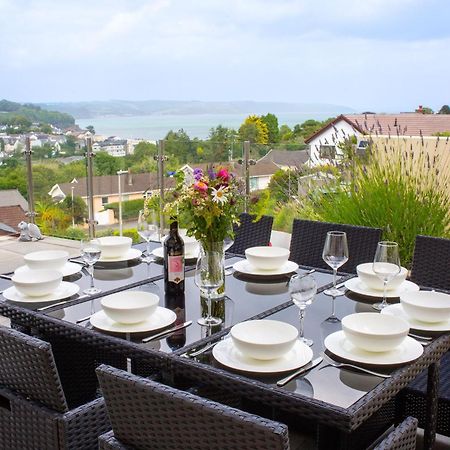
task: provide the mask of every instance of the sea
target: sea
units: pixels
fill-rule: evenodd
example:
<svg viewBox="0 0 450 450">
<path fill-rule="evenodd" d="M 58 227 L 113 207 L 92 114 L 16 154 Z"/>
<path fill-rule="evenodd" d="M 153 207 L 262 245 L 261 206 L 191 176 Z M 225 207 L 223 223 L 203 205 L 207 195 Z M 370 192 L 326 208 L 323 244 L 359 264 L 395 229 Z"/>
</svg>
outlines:
<svg viewBox="0 0 450 450">
<path fill-rule="evenodd" d="M 162 115 L 128 116 L 109 116 L 84 119 L 77 119 L 76 122 L 82 129 L 92 124 L 97 134 L 105 136 L 117 136 L 125 139 L 143 139 L 154 141 L 164 138 L 170 130 L 176 131 L 183 129 L 191 139 L 195 138 L 204 139 L 208 137 L 211 129 L 220 125 L 237 130 L 249 114 L 245 113 L 235 113 L 233 114 L 216 114 Z M 335 112 L 287 113 L 274 113 L 277 117 L 280 126 L 285 124 L 291 127 L 310 119 L 321 120 L 336 116 L 340 113 Z"/>
</svg>

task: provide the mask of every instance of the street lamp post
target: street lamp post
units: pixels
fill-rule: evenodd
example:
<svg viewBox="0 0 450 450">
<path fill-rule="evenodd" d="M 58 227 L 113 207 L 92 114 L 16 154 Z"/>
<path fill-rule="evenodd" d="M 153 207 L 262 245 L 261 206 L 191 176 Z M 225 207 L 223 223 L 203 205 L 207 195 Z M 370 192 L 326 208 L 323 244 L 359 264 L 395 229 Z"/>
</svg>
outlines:
<svg viewBox="0 0 450 450">
<path fill-rule="evenodd" d="M 117 170 L 118 180 L 118 186 L 119 206 L 119 233 L 121 237 L 123 234 L 122 213 L 122 197 L 121 180 L 121 176 L 122 174 L 126 174 L 129 172 L 124 170 L 119 170 L 118 172 Z"/>
</svg>

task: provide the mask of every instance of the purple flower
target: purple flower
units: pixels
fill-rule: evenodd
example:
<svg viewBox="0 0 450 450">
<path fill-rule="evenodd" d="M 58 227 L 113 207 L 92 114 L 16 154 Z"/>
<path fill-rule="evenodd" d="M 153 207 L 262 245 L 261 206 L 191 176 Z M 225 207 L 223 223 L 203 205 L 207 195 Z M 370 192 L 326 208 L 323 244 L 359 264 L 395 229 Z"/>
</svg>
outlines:
<svg viewBox="0 0 450 450">
<path fill-rule="evenodd" d="M 197 182 L 198 181 L 203 177 L 203 173 L 202 169 L 198 168 L 195 168 L 193 172 L 194 178 Z"/>
<path fill-rule="evenodd" d="M 216 174 L 212 168 L 209 168 L 208 171 L 208 175 L 210 180 L 214 180 L 216 178 Z"/>
</svg>

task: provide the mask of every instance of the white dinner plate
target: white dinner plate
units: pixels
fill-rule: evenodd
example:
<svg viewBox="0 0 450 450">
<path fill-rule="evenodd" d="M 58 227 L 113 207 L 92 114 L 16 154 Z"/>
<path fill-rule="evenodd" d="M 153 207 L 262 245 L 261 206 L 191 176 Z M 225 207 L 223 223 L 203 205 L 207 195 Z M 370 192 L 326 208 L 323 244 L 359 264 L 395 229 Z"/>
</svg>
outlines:
<svg viewBox="0 0 450 450">
<path fill-rule="evenodd" d="M 386 352 L 370 352 L 359 348 L 352 344 L 345 336 L 343 331 L 338 331 L 327 336 L 324 342 L 325 348 L 335 355 L 346 360 L 363 364 L 382 366 L 387 366 L 403 364 L 413 361 L 422 355 L 423 351 L 423 346 L 417 341 L 411 337 L 407 336 L 401 345 L 394 349 Z"/>
<path fill-rule="evenodd" d="M 241 260 L 233 265 L 233 269 L 243 274 L 255 276 L 279 276 L 288 274 L 297 270 L 299 266 L 295 262 L 287 261 L 284 265 L 277 269 L 271 270 L 263 270 L 256 268 L 250 264 L 247 260 Z"/>
<path fill-rule="evenodd" d="M 68 262 L 60 269 L 56 269 L 61 272 L 64 278 L 65 277 L 70 276 L 80 272 L 81 271 L 83 267 L 82 265 L 70 262 Z M 18 267 L 15 271 L 15 273 L 25 273 L 31 271 L 32 269 L 25 265 Z"/>
<path fill-rule="evenodd" d="M 216 360 L 223 365 L 238 371 L 256 373 L 276 373 L 294 370 L 303 366 L 312 360 L 313 353 L 311 349 L 303 343 L 297 340 L 292 349 L 282 357 L 270 360 L 259 360 L 244 356 L 234 345 L 232 339 L 225 339 L 214 346 L 212 354 Z"/>
<path fill-rule="evenodd" d="M 44 296 L 36 297 L 26 296 L 22 294 L 13 286 L 7 289 L 3 292 L 3 296 L 8 300 L 16 302 L 35 303 L 48 302 L 65 299 L 71 297 L 79 292 L 80 288 L 77 284 L 72 283 L 63 281 L 57 289 L 53 292 Z"/>
<path fill-rule="evenodd" d="M 116 322 L 109 318 L 102 309 L 91 316 L 90 321 L 92 326 L 100 330 L 117 333 L 140 333 L 160 330 L 174 323 L 176 319 L 176 314 L 171 310 L 161 307 L 157 307 L 156 311 L 149 317 L 145 320 L 141 322 L 133 324 L 128 324 Z"/>
<path fill-rule="evenodd" d="M 423 322 L 410 317 L 405 312 L 401 304 L 396 304 L 383 308 L 381 311 L 382 314 L 387 314 L 396 316 L 401 318 L 405 320 L 409 324 L 411 329 L 421 331 L 443 332 L 450 331 L 450 319 L 446 321 L 434 323 L 427 322 Z"/>
<path fill-rule="evenodd" d="M 153 250 L 152 253 L 155 257 L 162 259 L 164 258 L 164 251 L 163 247 L 158 247 Z M 185 254 L 185 259 L 197 259 L 198 257 L 199 252 L 197 250 L 197 252 Z"/>
<path fill-rule="evenodd" d="M 130 248 L 126 254 L 119 257 L 107 258 L 101 256 L 98 262 L 104 263 L 123 262 L 129 261 L 138 258 L 143 254 L 140 250 L 134 248 Z"/>
<path fill-rule="evenodd" d="M 345 287 L 351 291 L 357 294 L 367 296 L 379 298 L 383 298 L 383 291 L 378 290 L 370 288 L 365 284 L 357 277 L 349 279 L 345 283 Z M 419 286 L 413 282 L 405 280 L 399 287 L 395 289 L 386 291 L 386 298 L 397 298 L 404 293 L 407 292 L 419 291 Z"/>
</svg>

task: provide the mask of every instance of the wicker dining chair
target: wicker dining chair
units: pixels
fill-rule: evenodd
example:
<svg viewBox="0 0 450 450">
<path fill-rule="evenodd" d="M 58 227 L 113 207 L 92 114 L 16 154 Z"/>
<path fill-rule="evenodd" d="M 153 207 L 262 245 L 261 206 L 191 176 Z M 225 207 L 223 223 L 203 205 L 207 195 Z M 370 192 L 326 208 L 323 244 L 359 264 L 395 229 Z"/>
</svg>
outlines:
<svg viewBox="0 0 450 450">
<path fill-rule="evenodd" d="M 173 450 L 186 449 L 204 450 L 219 449 L 255 449 L 286 450 L 290 449 L 288 430 L 286 425 L 235 409 L 197 396 L 102 364 L 97 370 L 99 381 L 106 403 L 113 430 L 99 438 L 99 449 Z"/>
<path fill-rule="evenodd" d="M 12 329 L 0 326 L 0 448 L 10 450 L 96 449 L 98 444 L 98 436 L 111 428 L 109 422 L 103 398 L 94 399 L 88 403 L 74 406 L 64 393 L 50 344 Z"/>
<path fill-rule="evenodd" d="M 416 238 L 410 277 L 410 280 L 422 286 L 438 289 L 450 290 L 450 271 L 447 269 L 443 269 L 450 261 L 450 239 L 439 238 L 428 236 L 418 235 Z"/>
<path fill-rule="evenodd" d="M 322 259 L 322 253 L 326 237 L 328 231 L 346 231 L 349 251 L 349 260 L 339 269 L 347 273 L 356 273 L 356 266 L 362 263 L 373 261 L 377 247 L 377 243 L 381 240 L 382 229 L 343 224 L 295 219 L 294 219 L 293 226 L 290 249 L 290 259 L 298 264 L 318 268 L 331 269 Z"/>
<path fill-rule="evenodd" d="M 401 423 L 380 442 L 372 448 L 374 450 L 415 450 L 416 448 L 417 430 L 418 420 L 412 417 L 408 417 Z"/>
<path fill-rule="evenodd" d="M 273 221 L 273 217 L 269 216 L 263 216 L 255 222 L 256 216 L 245 213 L 240 214 L 240 224 L 234 227 L 234 231 L 235 235 L 233 244 L 228 251 L 231 253 L 240 254 L 244 254 L 246 249 L 255 246 L 265 246 L 269 245 L 270 241 Z"/>
<path fill-rule="evenodd" d="M 450 239 L 446 239 L 428 236 L 420 235 L 416 236 L 410 280 L 422 286 L 438 289 L 444 289 L 450 291 L 450 271 L 442 268 L 450 262 Z M 440 359 L 440 375 L 437 422 L 436 431 L 440 434 L 450 437 L 450 352 L 448 352 Z M 403 392 L 403 398 L 405 414 L 412 415 L 419 419 L 419 426 L 424 427 L 425 421 L 427 382 L 427 372 L 423 371 Z"/>
</svg>

